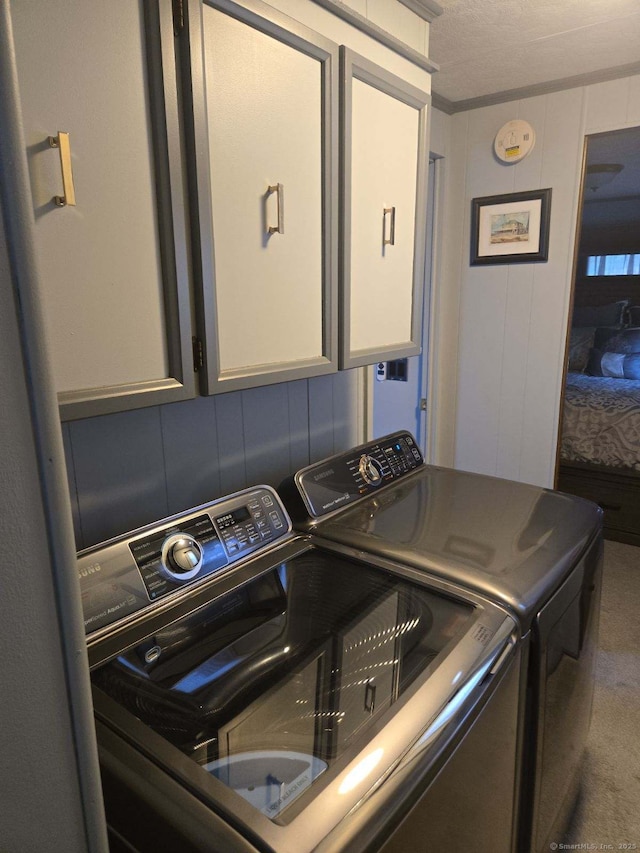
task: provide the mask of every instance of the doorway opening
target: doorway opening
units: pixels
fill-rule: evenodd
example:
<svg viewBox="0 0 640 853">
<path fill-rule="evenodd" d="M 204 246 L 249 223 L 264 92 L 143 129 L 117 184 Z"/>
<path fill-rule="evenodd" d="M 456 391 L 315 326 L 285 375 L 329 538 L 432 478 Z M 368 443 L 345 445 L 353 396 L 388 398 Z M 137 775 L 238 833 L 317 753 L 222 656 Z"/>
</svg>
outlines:
<svg viewBox="0 0 640 853">
<path fill-rule="evenodd" d="M 640 126 L 588 136 L 586 142 L 573 288 L 573 306 L 570 324 L 559 446 L 558 489 L 589 498 L 604 509 L 605 536 L 640 546 Z"/>
<path fill-rule="evenodd" d="M 425 459 L 431 462 L 430 453 L 431 439 L 429 425 L 430 421 L 429 392 L 429 361 L 431 298 L 433 289 L 434 251 L 434 239 L 437 226 L 437 197 L 442 178 L 441 171 L 443 161 L 430 158 L 427 203 L 427 238 L 425 258 L 425 291 L 424 296 L 420 355 L 390 362 L 379 362 L 367 369 L 368 424 L 366 441 L 400 430 L 408 430 L 415 438 Z"/>
</svg>

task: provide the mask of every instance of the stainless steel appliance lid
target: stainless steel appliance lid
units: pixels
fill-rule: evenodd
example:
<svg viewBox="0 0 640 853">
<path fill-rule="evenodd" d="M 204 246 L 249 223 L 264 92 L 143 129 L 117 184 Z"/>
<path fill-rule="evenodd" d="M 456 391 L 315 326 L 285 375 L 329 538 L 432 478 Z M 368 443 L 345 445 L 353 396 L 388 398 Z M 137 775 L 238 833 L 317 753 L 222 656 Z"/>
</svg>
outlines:
<svg viewBox="0 0 640 853">
<path fill-rule="evenodd" d="M 468 593 L 454 597 L 393 572 L 385 571 L 309 546 L 307 550 L 177 622 L 171 624 L 93 675 L 98 687 L 137 716 L 117 714 L 97 696 L 96 709 L 102 719 L 140 739 L 140 746 L 192 789 L 264 839 L 275 851 L 310 851 L 381 784 L 393 788 L 393 775 L 429 762 L 430 748 L 451 736 L 491 678 L 497 674 L 515 637 L 515 623 L 499 608 Z"/>
<path fill-rule="evenodd" d="M 315 534 L 451 580 L 505 604 L 518 614 L 524 626 L 572 568 L 601 526 L 602 511 L 594 504 L 575 497 L 529 485 L 487 476 L 423 465 L 401 480 L 380 489 L 376 494 L 315 523 L 312 528 Z"/>
</svg>

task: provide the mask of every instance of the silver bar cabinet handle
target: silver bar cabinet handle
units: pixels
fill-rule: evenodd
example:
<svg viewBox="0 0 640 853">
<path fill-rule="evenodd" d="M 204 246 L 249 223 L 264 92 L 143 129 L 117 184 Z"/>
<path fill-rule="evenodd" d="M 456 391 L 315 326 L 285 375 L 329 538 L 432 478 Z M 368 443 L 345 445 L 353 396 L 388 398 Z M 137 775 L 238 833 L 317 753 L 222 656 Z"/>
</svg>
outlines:
<svg viewBox="0 0 640 853">
<path fill-rule="evenodd" d="M 49 146 L 59 149 L 63 186 L 63 196 L 53 196 L 53 201 L 57 206 L 62 207 L 68 205 L 75 206 L 76 202 L 71 160 L 71 154 L 69 137 L 68 133 L 59 131 L 57 136 L 49 136 Z"/>
<path fill-rule="evenodd" d="M 384 227 L 383 241 L 383 245 L 395 245 L 395 217 L 396 209 L 395 206 L 383 209 Z M 387 215 L 390 215 L 389 237 L 387 239 Z"/>
<path fill-rule="evenodd" d="M 271 234 L 275 233 L 284 234 L 284 188 L 282 183 L 278 183 L 274 185 L 269 185 L 268 190 L 271 193 L 277 193 L 277 226 L 268 226 L 268 233 Z"/>
</svg>

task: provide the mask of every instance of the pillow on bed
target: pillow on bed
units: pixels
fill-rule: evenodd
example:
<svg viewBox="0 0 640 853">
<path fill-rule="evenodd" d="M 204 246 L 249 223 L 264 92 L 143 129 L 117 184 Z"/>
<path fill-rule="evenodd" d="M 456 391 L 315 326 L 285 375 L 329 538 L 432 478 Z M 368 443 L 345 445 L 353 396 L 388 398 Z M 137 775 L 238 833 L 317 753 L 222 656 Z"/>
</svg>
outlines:
<svg viewBox="0 0 640 853">
<path fill-rule="evenodd" d="M 622 326 L 624 312 L 629 303 L 629 300 L 623 300 L 601 306 L 573 307 L 572 325 L 580 327 L 591 326 Z"/>
<path fill-rule="evenodd" d="M 613 329 L 599 328 L 595 331 L 593 347 L 604 352 L 631 353 L 640 353 L 640 328 Z"/>
<path fill-rule="evenodd" d="M 569 361 L 568 368 L 570 371 L 583 372 L 587 365 L 590 351 L 594 344 L 594 339 L 596 331 L 595 327 L 584 326 L 586 327 L 574 327 L 571 329 L 569 345 Z"/>
<path fill-rule="evenodd" d="M 586 373 L 592 376 L 600 376 L 612 378 L 618 378 L 640 380 L 640 353 L 627 354 L 618 352 L 602 352 L 594 348 L 590 353 Z"/>
</svg>

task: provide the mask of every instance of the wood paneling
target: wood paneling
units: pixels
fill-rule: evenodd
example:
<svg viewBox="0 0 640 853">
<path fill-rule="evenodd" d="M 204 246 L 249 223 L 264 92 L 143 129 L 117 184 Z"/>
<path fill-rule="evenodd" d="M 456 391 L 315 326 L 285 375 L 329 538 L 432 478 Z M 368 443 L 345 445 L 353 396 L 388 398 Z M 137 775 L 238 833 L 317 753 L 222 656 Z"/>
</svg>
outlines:
<svg viewBox="0 0 640 853">
<path fill-rule="evenodd" d="M 444 352 L 448 341 L 457 341 L 457 365 L 454 356 L 438 373 L 435 397 L 443 401 L 456 387 L 455 450 L 452 459 L 439 455 L 436 461 L 465 469 L 548 486 L 553 485 L 567 323 L 572 279 L 576 222 L 584 137 L 588 133 L 627 126 L 638 119 L 637 96 L 640 78 L 634 77 L 460 113 L 450 118 L 450 146 L 447 155 L 446 224 L 442 263 L 449 302 L 453 304 L 452 290 L 459 292 L 459 315 L 441 312 L 435 323 Z M 469 223 L 472 198 L 547 187 L 552 187 L 550 251 L 547 263 L 469 267 Z M 504 165 L 495 160 L 492 147 L 496 132 L 507 120 L 521 118 L 531 122 L 536 132 L 536 145 L 531 155 L 518 164 Z M 438 430 L 452 429 L 439 417 Z"/>
<path fill-rule="evenodd" d="M 357 371 L 346 371 L 339 374 L 196 399 L 160 407 L 73 422 L 64 428 L 66 460 L 78 549 L 248 486 L 264 483 L 277 487 L 283 478 L 314 461 L 361 443 L 357 425 Z"/>
<path fill-rule="evenodd" d="M 218 433 L 216 417 L 216 397 L 203 397 L 196 400 L 190 405 L 179 404 L 162 407 L 160 413 L 162 432 L 163 456 L 166 478 L 168 509 L 170 514 L 207 502 L 220 494 L 220 474 L 218 464 Z"/>
<path fill-rule="evenodd" d="M 83 545 L 93 544 L 169 514 L 159 407 L 145 409 L 76 421 L 70 424 L 68 452 L 72 454 L 75 472 L 76 495 L 72 494 L 72 502 L 77 499 L 79 511 L 79 524 Z"/>
</svg>

